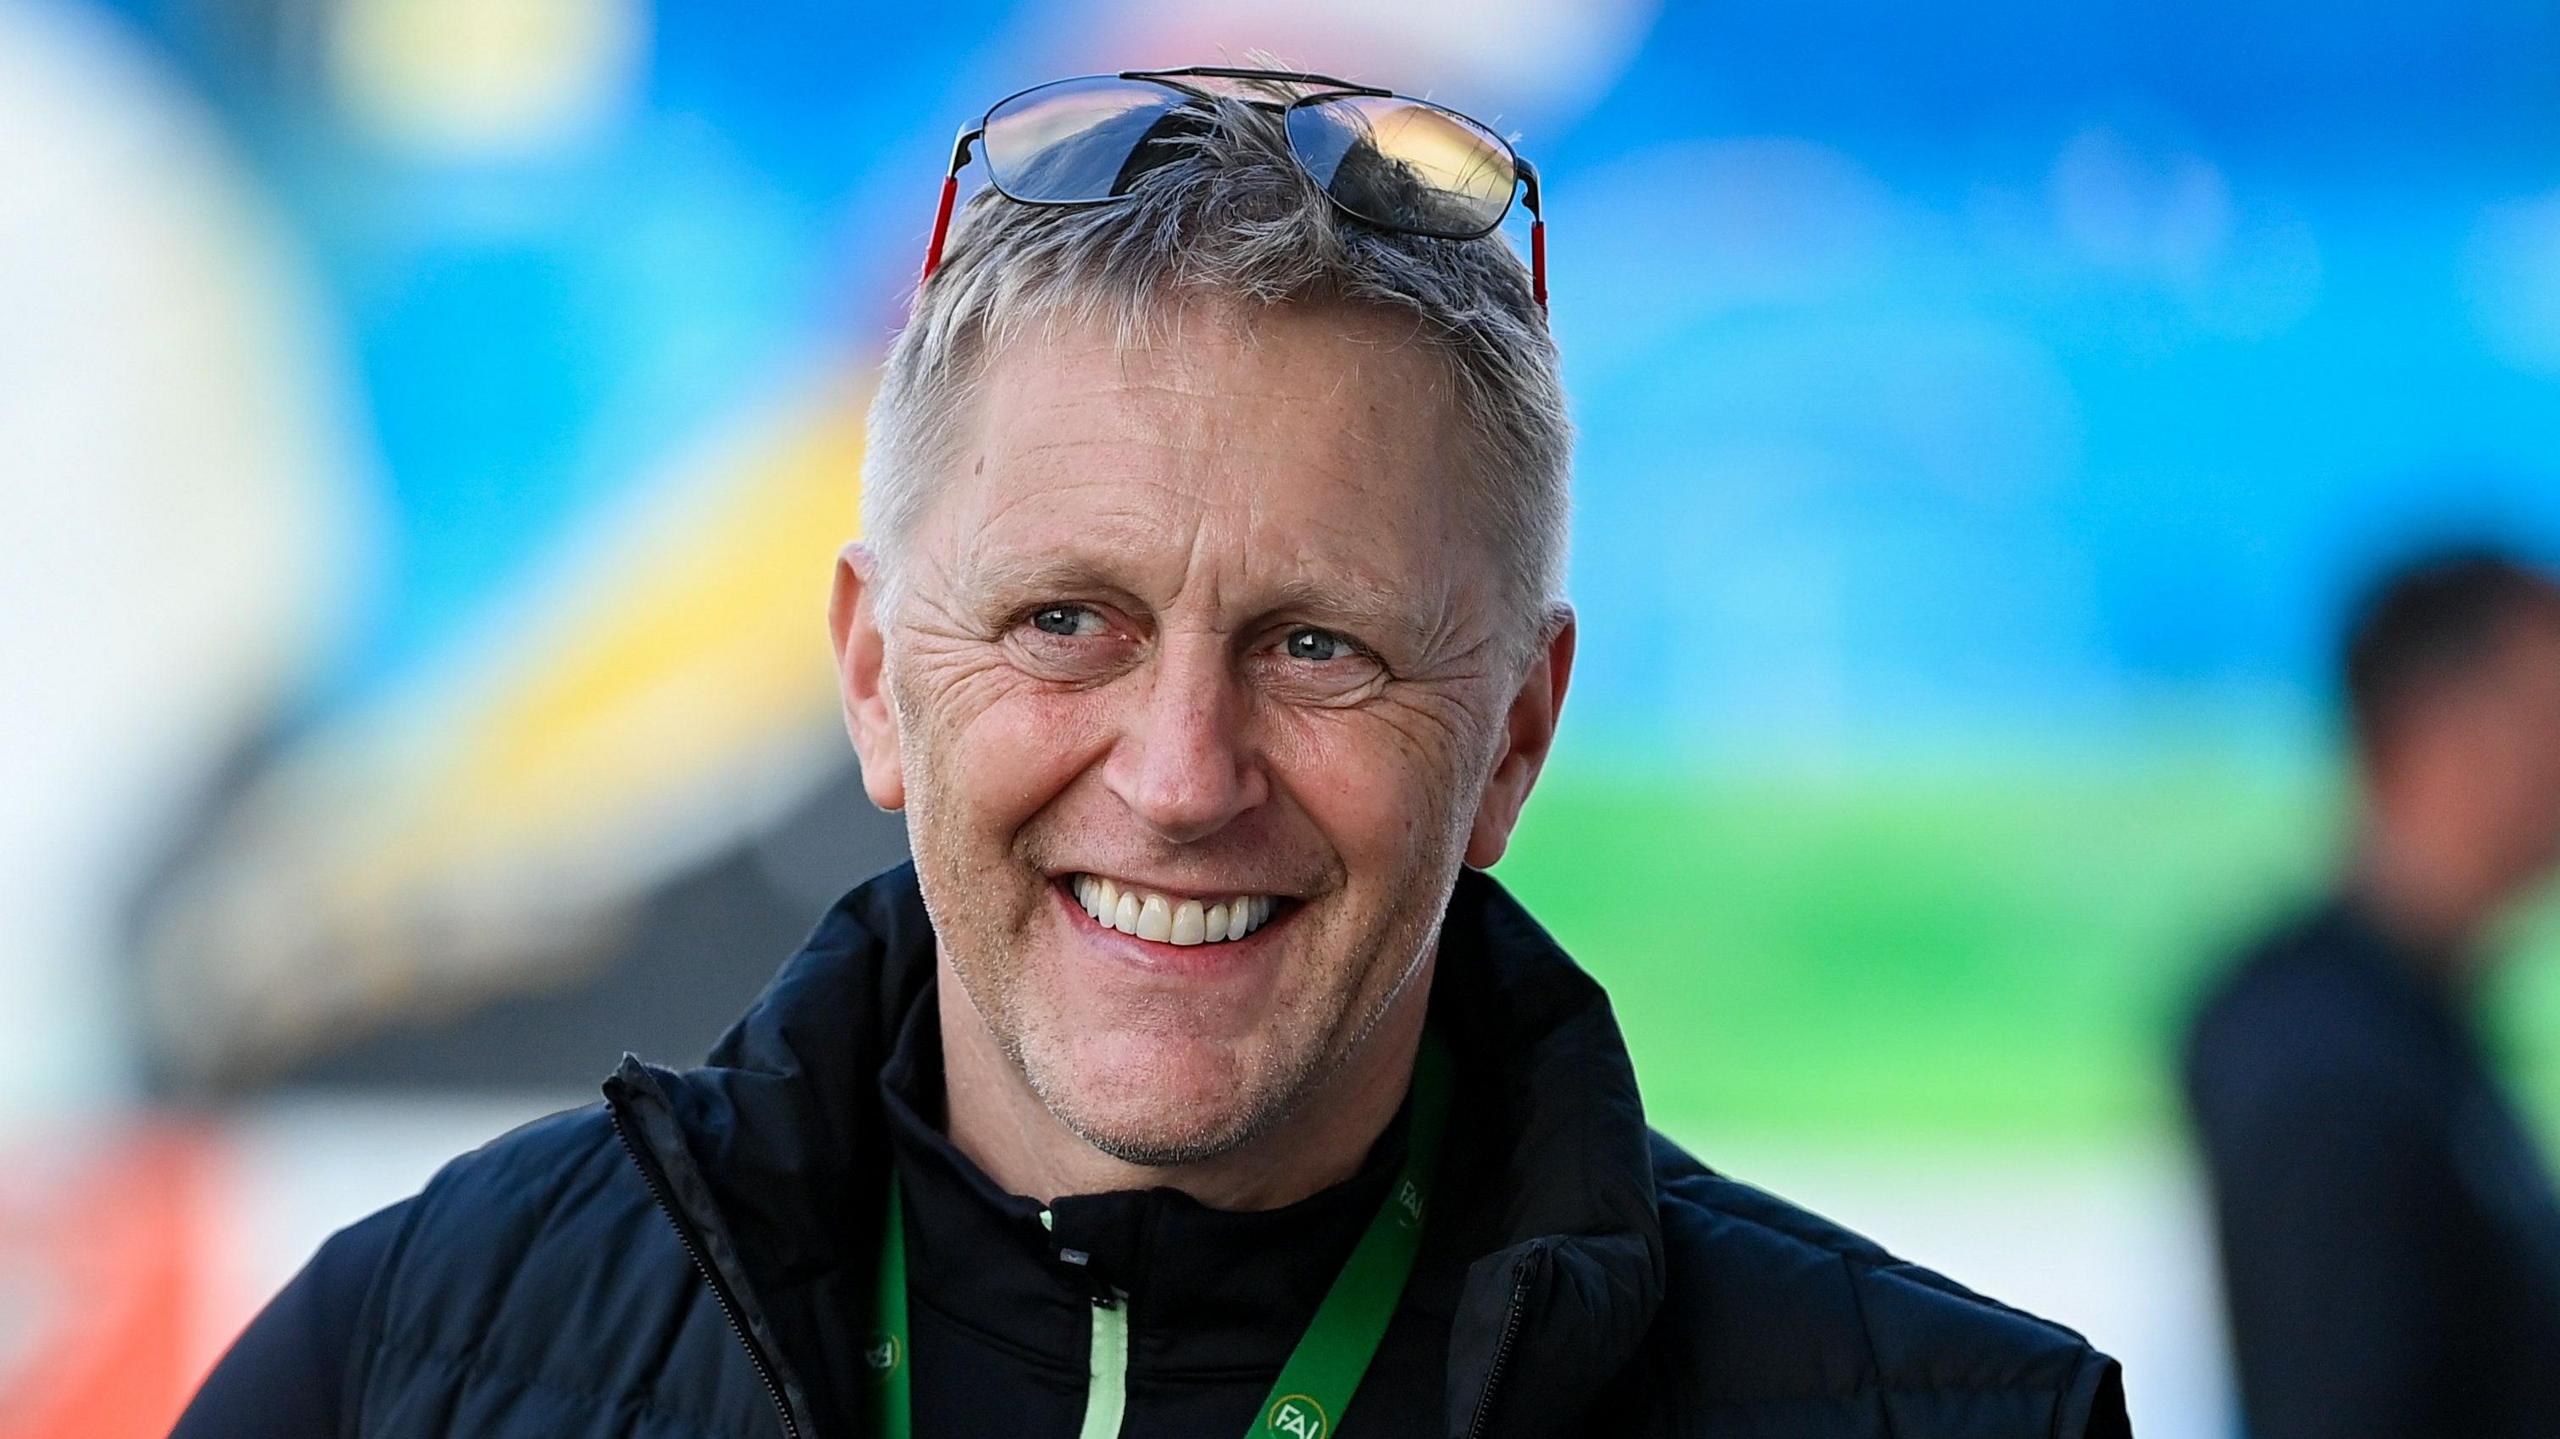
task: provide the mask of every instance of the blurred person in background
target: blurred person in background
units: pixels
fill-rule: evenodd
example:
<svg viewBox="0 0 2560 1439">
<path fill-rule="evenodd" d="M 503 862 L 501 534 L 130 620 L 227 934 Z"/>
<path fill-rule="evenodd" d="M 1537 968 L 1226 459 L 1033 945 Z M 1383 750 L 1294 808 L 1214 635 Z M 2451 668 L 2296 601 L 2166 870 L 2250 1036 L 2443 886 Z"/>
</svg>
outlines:
<svg viewBox="0 0 2560 1439">
<path fill-rule="evenodd" d="M 2188 1039 L 2184 1082 L 2211 1176 L 2245 1423 L 2254 1439 L 2454 1439 L 2560 1434 L 2560 1203 L 2474 1027 L 2474 999 L 2498 958 L 2498 922 L 2547 879 L 2560 855 L 2560 580 L 2492 552 L 2431 558 L 2382 582 L 2351 627 L 2344 665 L 2359 817 L 2350 856 L 2330 898 L 2254 946 L 2201 1007 Z"/>
<path fill-rule="evenodd" d="M 1650 1131 L 1606 996 L 1490 877 L 1551 747 L 1575 643 L 1560 590 L 1570 443 L 1541 281 L 1493 232 L 1534 172 L 1463 116 L 1317 77 L 1188 70 L 1063 81 L 1005 101 L 960 142 L 996 179 L 934 253 L 874 408 L 863 543 L 839 564 L 831 620 L 846 719 L 872 801 L 905 814 L 916 859 L 853 890 L 700 1069 L 677 1074 L 626 1059 L 600 1105 L 543 1120 L 451 1164 L 419 1195 L 339 1233 L 241 1338 L 178 1427 L 180 1435 L 1213 1434 L 1621 1434 L 2069 1436 L 2127 1433 L 2117 1367 L 2068 1330 L 1999 1306 L 1703 1165 Z"/>
</svg>

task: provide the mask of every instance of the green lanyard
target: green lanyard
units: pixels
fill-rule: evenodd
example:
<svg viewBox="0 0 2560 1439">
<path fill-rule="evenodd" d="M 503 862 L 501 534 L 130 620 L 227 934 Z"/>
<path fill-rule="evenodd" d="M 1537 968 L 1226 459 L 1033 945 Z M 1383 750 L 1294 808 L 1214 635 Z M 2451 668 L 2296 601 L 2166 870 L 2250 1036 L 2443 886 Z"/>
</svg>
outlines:
<svg viewBox="0 0 2560 1439">
<path fill-rule="evenodd" d="M 1328 1439 L 1353 1396 L 1383 1337 L 1419 1252 L 1424 1215 L 1437 1170 L 1450 1104 L 1450 1060 L 1435 1034 L 1425 1031 L 1414 1072 L 1411 1126 L 1402 1170 L 1340 1271 L 1249 1428 L 1245 1439 Z M 892 1169 L 876 1289 L 875 1331 L 864 1355 L 869 1366 L 873 1433 L 883 1439 L 907 1439 L 911 1432 L 911 1381 L 902 1198 Z"/>
</svg>

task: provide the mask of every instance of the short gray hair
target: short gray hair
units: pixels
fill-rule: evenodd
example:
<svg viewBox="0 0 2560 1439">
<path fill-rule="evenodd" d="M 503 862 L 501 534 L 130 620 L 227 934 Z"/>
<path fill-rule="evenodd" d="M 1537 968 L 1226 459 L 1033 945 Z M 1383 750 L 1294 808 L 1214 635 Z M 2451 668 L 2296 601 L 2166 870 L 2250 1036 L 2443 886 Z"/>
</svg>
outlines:
<svg viewBox="0 0 2560 1439">
<path fill-rule="evenodd" d="M 1293 157 L 1280 115 L 1269 106 L 1223 97 L 1199 102 L 1209 123 L 1177 141 L 1185 152 L 1139 176 L 1124 201 L 1068 208 L 1015 203 L 989 187 L 972 198 L 955 225 L 939 271 L 919 290 L 911 317 L 891 349 L 870 412 L 862 498 L 863 530 L 895 603 L 898 547 L 921 520 L 953 454 L 988 355 L 1033 325 L 1110 324 L 1126 343 L 1140 343 L 1190 300 L 1258 307 L 1331 303 L 1413 317 L 1419 339 L 1446 362 L 1469 451 L 1466 469 L 1478 484 L 1475 535 L 1494 559 L 1518 640 L 1539 643 L 1561 594 L 1566 545 L 1571 438 L 1554 344 L 1521 258 L 1497 237 L 1459 242 L 1383 231 L 1343 217 Z"/>
</svg>

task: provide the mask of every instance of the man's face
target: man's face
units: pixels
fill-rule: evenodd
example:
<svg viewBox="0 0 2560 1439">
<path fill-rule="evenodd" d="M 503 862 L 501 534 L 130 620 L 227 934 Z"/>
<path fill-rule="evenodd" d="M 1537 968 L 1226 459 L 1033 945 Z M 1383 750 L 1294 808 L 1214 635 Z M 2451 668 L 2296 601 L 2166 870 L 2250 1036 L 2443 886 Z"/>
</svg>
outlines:
<svg viewBox="0 0 2560 1439">
<path fill-rule="evenodd" d="M 1197 307 L 1150 347 L 1126 348 L 1085 329 L 1019 342 L 990 359 L 972 431 L 927 515 L 901 550 L 897 610 L 881 615 L 850 563 L 839 572 L 837 628 L 850 716 L 874 800 L 904 808 L 944 966 L 1048 1109 L 1089 1144 L 1127 1161 L 1160 1164 L 1207 1158 L 1264 1133 L 1352 1053 L 1371 1025 L 1424 974 L 1459 862 L 1497 858 L 1546 747 L 1570 654 L 1569 627 L 1524 670 L 1498 602 L 1492 560 L 1467 538 L 1446 369 L 1389 320 L 1338 310 L 1267 310 L 1251 321 Z"/>
</svg>

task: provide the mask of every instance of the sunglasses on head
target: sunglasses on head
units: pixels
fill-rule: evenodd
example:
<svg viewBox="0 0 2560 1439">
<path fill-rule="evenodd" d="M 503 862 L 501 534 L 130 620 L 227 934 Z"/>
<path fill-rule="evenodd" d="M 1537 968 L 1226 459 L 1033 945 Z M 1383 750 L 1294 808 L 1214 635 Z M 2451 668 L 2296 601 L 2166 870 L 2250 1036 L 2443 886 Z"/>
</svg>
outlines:
<svg viewBox="0 0 2560 1439">
<path fill-rule="evenodd" d="M 1126 198 L 1141 175 L 1178 157 L 1212 123 L 1205 104 L 1223 95 L 1280 112 L 1294 159 L 1343 214 L 1383 230 L 1453 240 L 1480 239 L 1496 230 L 1523 187 L 1530 216 L 1533 290 L 1540 307 L 1546 304 L 1544 229 L 1536 170 L 1484 124 L 1444 107 L 1321 75 L 1269 70 L 1192 67 L 1069 78 L 1035 86 L 999 101 L 956 139 L 922 273 L 928 282 L 940 264 L 962 170 L 976 147 L 998 192 L 1019 203 L 1054 206 L 1102 205 Z M 1284 102 L 1272 96 L 1289 88 L 1306 92 Z"/>
</svg>

